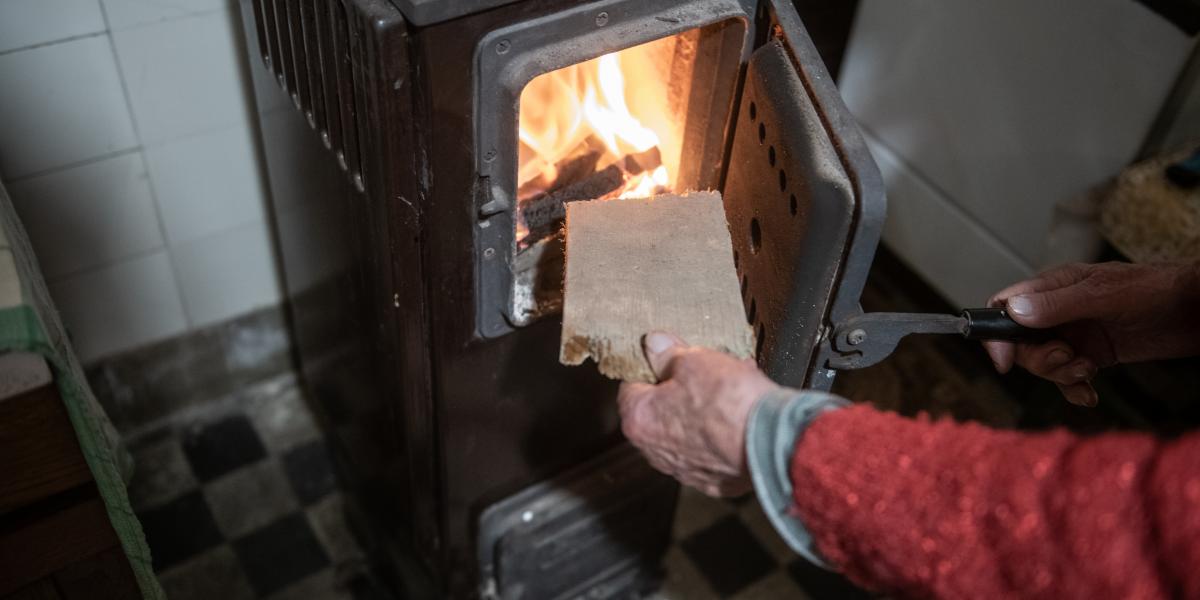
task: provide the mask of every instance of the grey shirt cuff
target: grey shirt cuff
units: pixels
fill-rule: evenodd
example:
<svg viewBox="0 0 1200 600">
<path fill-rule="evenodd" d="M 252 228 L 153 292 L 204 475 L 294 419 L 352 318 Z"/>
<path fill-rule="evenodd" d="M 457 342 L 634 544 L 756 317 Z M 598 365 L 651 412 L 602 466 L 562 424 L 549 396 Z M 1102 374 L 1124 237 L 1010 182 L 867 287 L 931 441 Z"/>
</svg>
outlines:
<svg viewBox="0 0 1200 600">
<path fill-rule="evenodd" d="M 781 388 L 765 395 L 758 400 L 750 415 L 746 435 L 746 450 L 750 473 L 759 502 L 773 526 L 792 549 L 818 566 L 831 568 L 820 555 L 811 536 L 799 519 L 790 513 L 793 502 L 793 489 L 789 473 L 791 458 L 803 432 L 816 417 L 826 412 L 850 405 L 848 401 L 835 395 L 817 391 L 804 391 Z"/>
</svg>

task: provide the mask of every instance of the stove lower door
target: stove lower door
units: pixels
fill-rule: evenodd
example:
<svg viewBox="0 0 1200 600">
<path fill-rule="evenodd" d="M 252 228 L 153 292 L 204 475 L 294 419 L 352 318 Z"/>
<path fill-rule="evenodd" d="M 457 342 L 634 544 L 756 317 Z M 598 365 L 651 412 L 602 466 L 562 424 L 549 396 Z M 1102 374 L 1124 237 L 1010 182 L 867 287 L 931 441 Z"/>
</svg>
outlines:
<svg viewBox="0 0 1200 600">
<path fill-rule="evenodd" d="M 597 599 L 637 597 L 655 588 L 660 582 L 660 561 L 670 541 L 670 527 L 678 494 L 677 482 L 653 470 L 633 447 L 624 443 L 556 478 L 532 486 L 489 507 L 480 517 L 478 550 L 481 569 L 481 598 L 499 600 L 588 598 Z"/>
<path fill-rule="evenodd" d="M 834 324 L 859 311 L 858 301 L 881 231 L 886 204 L 881 177 L 856 127 L 789 1 L 771 1 L 773 11 L 766 41 L 751 56 L 733 124 L 734 132 L 723 192 L 747 314 L 757 336 L 759 363 L 774 380 L 789 386 L 829 389 L 835 373 L 824 365 L 829 351 L 826 336 Z"/>
</svg>

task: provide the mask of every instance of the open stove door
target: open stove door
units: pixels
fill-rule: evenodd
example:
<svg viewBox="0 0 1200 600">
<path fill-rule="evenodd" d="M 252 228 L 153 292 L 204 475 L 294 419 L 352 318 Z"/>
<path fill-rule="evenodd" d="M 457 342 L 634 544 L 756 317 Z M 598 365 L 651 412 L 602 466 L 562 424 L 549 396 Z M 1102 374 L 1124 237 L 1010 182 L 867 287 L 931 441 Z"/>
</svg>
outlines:
<svg viewBox="0 0 1200 600">
<path fill-rule="evenodd" d="M 887 204 L 881 174 L 789 0 L 771 0 L 767 36 L 751 56 L 733 123 L 734 133 L 723 192 L 747 316 L 758 337 L 758 363 L 777 383 L 828 390 L 835 373 L 824 366 L 831 352 L 828 337 L 833 325 L 860 312 L 859 298 L 880 237 Z"/>
</svg>

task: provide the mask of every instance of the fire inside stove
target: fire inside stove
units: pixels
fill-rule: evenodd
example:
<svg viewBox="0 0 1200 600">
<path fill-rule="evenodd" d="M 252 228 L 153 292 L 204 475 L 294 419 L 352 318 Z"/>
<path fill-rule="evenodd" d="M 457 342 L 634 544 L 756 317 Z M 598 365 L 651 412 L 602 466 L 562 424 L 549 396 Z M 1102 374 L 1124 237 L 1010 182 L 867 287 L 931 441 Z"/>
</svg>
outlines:
<svg viewBox="0 0 1200 600">
<path fill-rule="evenodd" d="M 566 203 L 578 200 L 647 197 L 676 188 L 683 135 L 683 111 L 689 90 L 677 83 L 691 79 L 680 73 L 691 69 L 696 34 L 685 33 L 609 54 L 539 76 L 525 87 L 520 98 L 519 136 L 517 242 L 520 250 L 554 235 L 561 226 Z"/>
<path fill-rule="evenodd" d="M 515 213 L 510 320 L 519 326 L 560 310 L 564 247 L 561 232 L 568 202 L 647 196 L 715 187 L 721 159 L 722 126 L 728 110 L 736 61 L 719 61 L 724 36 L 735 32 L 722 23 L 665 37 L 537 76 L 522 89 L 518 124 L 517 207 Z"/>
</svg>

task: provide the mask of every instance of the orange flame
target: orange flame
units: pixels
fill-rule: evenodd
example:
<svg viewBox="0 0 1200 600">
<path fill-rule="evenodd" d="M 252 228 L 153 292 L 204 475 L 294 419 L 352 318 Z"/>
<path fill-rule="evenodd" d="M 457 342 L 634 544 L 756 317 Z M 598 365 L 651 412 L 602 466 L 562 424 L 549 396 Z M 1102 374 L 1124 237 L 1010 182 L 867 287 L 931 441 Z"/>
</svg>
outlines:
<svg viewBox="0 0 1200 600">
<path fill-rule="evenodd" d="M 630 109 L 626 96 L 639 89 L 627 89 L 627 71 L 620 62 L 625 51 L 610 54 L 539 76 L 527 85 L 521 95 L 519 126 L 520 151 L 518 175 L 518 187 L 535 180 L 554 182 L 558 176 L 558 165 L 590 137 L 599 140 L 607 150 L 596 166 L 598 170 L 615 163 L 627 155 L 645 152 L 661 146 L 660 132 L 648 127 Z M 671 176 L 666 167 L 650 165 L 651 169 L 641 173 L 629 175 L 617 195 L 624 197 L 648 196 L 660 191 L 670 183 Z"/>
</svg>

